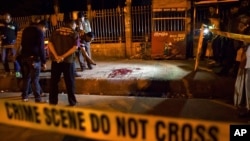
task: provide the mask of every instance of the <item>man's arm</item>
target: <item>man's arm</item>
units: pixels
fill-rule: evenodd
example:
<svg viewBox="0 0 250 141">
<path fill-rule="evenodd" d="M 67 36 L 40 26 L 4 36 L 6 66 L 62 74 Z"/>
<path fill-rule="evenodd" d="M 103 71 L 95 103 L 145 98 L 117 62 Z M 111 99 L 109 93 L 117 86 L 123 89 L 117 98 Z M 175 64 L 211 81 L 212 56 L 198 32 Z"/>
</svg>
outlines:
<svg viewBox="0 0 250 141">
<path fill-rule="evenodd" d="M 58 61 L 63 61 L 64 59 L 65 58 L 74 53 L 75 53 L 78 48 L 78 46 L 76 45 L 74 46 L 65 53 L 63 55 L 59 56 L 59 58 L 60 60 Z"/>
<path fill-rule="evenodd" d="M 44 35 L 42 31 L 40 31 L 39 44 L 40 47 L 39 48 L 40 51 L 39 52 L 40 54 L 39 55 L 42 63 L 45 64 L 46 62 L 46 58 L 44 46 Z"/>
<path fill-rule="evenodd" d="M 48 47 L 50 51 L 57 61 L 58 56 L 54 48 L 54 47 L 53 43 L 49 42 L 48 43 Z"/>
<path fill-rule="evenodd" d="M 76 33 L 74 34 L 75 40 L 73 46 L 65 53 L 63 55 L 59 56 L 61 58 L 59 60 L 60 62 L 64 60 L 64 58 L 65 58 L 76 52 L 76 51 L 78 48 L 79 39 L 79 35 Z"/>
<path fill-rule="evenodd" d="M 63 61 L 64 59 L 65 58 L 70 55 L 74 53 L 75 53 L 76 49 L 77 51 L 78 46 L 74 46 L 65 53 L 63 55 L 59 56 L 57 54 L 52 43 L 50 41 L 48 44 L 48 47 L 50 51 L 55 58 L 55 59 L 58 63 Z"/>
</svg>

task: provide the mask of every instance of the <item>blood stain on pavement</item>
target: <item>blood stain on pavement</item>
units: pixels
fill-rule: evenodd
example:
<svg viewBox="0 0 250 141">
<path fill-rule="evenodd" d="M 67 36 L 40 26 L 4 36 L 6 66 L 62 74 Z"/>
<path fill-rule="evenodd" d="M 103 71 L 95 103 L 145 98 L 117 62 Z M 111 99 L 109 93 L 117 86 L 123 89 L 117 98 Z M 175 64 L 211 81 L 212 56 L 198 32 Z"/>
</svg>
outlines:
<svg viewBox="0 0 250 141">
<path fill-rule="evenodd" d="M 130 69 L 124 68 L 120 68 L 122 69 L 116 69 L 112 70 L 112 71 L 108 76 L 108 78 L 122 77 L 131 73 L 132 73 L 132 70 Z"/>
</svg>

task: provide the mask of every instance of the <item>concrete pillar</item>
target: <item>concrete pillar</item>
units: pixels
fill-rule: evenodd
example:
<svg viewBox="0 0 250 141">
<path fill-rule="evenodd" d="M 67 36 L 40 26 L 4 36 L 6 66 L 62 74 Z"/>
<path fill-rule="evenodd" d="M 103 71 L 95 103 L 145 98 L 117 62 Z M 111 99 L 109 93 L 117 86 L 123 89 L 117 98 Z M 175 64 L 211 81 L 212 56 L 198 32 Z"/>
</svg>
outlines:
<svg viewBox="0 0 250 141">
<path fill-rule="evenodd" d="M 194 6 L 194 0 L 191 0 L 190 3 L 191 7 L 190 8 L 190 12 L 188 16 L 187 14 L 187 19 L 189 19 L 185 21 L 187 26 L 186 29 L 187 32 L 186 36 L 187 34 L 186 49 L 186 56 L 187 60 L 189 58 L 193 58 L 194 54 L 194 40 L 195 22 L 196 14 L 196 10 Z"/>
<path fill-rule="evenodd" d="M 54 8 L 54 13 L 56 14 L 60 13 L 59 5 L 59 1 L 57 0 L 53 0 Z"/>
<path fill-rule="evenodd" d="M 91 9 L 92 10 L 91 4 L 91 0 L 87 0 L 87 17 L 91 22 L 92 19 Z"/>
<path fill-rule="evenodd" d="M 125 43 L 126 41 L 125 46 L 125 56 L 127 57 L 131 57 L 132 55 L 132 33 L 131 18 L 131 1 L 133 0 L 126 0 L 126 6 L 124 7 L 125 19 L 125 40 L 126 38 Z"/>
</svg>

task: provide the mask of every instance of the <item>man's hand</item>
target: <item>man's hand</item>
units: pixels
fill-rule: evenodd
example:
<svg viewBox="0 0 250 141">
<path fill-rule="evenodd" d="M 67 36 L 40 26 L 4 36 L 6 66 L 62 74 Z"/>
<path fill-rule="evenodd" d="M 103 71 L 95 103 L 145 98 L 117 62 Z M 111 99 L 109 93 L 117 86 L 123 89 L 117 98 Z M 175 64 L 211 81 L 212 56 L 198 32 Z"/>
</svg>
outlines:
<svg viewBox="0 0 250 141">
<path fill-rule="evenodd" d="M 63 62 L 64 58 L 61 56 L 57 56 L 56 59 L 57 64 L 58 63 Z"/>
<path fill-rule="evenodd" d="M 42 64 L 42 69 L 44 72 L 47 68 L 46 64 Z"/>
</svg>

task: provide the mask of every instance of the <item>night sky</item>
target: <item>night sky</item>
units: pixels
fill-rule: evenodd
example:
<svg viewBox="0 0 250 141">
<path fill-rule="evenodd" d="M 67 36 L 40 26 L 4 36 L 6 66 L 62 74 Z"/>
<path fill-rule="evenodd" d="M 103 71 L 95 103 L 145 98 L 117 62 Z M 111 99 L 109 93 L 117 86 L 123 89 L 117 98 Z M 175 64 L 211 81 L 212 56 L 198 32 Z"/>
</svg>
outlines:
<svg viewBox="0 0 250 141">
<path fill-rule="evenodd" d="M 8 12 L 12 14 L 14 16 L 26 16 L 33 15 L 50 14 L 54 13 L 53 4 L 53 0 L 0 0 L 0 13 Z M 88 1 L 91 3 L 93 11 L 94 10 L 105 9 L 116 8 L 119 6 L 123 7 L 125 6 L 125 2 L 126 0 L 57 0 L 59 1 L 60 11 L 61 12 L 83 11 L 87 11 L 87 3 Z M 144 5 L 149 5 L 151 2 L 151 0 L 132 0 L 132 4 L 133 6 Z"/>
<path fill-rule="evenodd" d="M 0 11 L 1 13 L 8 12 L 12 14 L 14 16 L 21 16 L 36 15 L 48 13 L 48 14 L 53 13 L 53 0 L 0 0 Z"/>
</svg>

